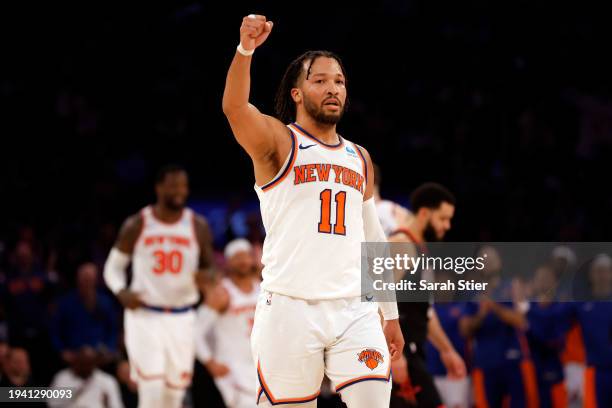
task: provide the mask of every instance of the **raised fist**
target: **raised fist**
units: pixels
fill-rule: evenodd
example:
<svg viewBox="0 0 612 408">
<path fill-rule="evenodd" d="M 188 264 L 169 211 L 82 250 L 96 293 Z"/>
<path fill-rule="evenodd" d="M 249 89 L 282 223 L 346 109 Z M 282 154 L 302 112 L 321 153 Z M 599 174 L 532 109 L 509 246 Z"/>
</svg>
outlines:
<svg viewBox="0 0 612 408">
<path fill-rule="evenodd" d="M 273 21 L 266 21 L 266 17 L 261 15 L 255 15 L 251 14 L 251 15 L 244 17 L 242 23 L 240 30 L 240 41 L 244 49 L 250 51 L 260 46 L 268 37 L 272 29 L 273 25 Z"/>
</svg>

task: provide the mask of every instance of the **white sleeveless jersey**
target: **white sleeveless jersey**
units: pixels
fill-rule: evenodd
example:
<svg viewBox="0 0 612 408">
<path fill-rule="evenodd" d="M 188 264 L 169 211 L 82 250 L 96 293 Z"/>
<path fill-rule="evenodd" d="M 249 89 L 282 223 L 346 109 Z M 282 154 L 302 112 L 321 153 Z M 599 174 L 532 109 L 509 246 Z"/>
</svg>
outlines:
<svg viewBox="0 0 612 408">
<path fill-rule="evenodd" d="M 268 291 L 305 299 L 330 299 L 360 296 L 360 263 L 361 243 L 365 240 L 362 215 L 363 199 L 367 182 L 367 166 L 361 148 L 342 137 L 337 145 L 326 145 L 295 124 L 290 124 L 293 150 L 275 178 L 264 186 L 254 186 L 260 201 L 262 218 L 266 233 L 263 249 L 262 262 L 264 266 L 262 288 Z"/>
<path fill-rule="evenodd" d="M 220 282 L 227 291 L 229 295 L 229 307 L 218 319 L 215 324 L 215 332 L 216 358 L 226 364 L 233 364 L 252 365 L 252 356 L 250 346 L 250 337 L 252 329 L 255 310 L 260 290 L 260 283 L 254 280 L 253 289 L 250 293 L 245 293 L 238 288 L 229 278 L 225 278 Z"/>
<path fill-rule="evenodd" d="M 141 298 L 146 305 L 166 307 L 181 307 L 194 304 L 198 299 L 198 291 L 194 281 L 194 277 L 199 265 L 200 250 L 194 227 L 194 215 L 191 209 L 184 209 L 181 218 L 175 223 L 169 224 L 159 220 L 153 215 L 152 207 L 148 206 L 141 211 L 143 223 L 143 228 L 134 248 L 132 260 L 132 271 L 133 275 L 130 289 L 141 294 Z"/>
</svg>

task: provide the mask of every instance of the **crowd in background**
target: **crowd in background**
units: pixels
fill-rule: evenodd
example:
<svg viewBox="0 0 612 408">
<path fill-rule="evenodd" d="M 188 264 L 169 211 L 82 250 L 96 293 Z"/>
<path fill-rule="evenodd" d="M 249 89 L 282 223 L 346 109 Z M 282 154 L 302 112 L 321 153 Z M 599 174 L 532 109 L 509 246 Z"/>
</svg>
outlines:
<svg viewBox="0 0 612 408">
<path fill-rule="evenodd" d="M 100 386 L 118 390 L 126 406 L 134 406 L 135 394 L 121 340 L 121 310 L 101 282 L 101 269 L 123 219 L 153 199 L 152 176 L 159 165 L 172 161 L 184 163 L 192 176 L 192 204 L 211 219 L 218 252 L 232 237 L 245 236 L 258 245 L 263 239 L 249 162 L 234 141 L 220 109 L 225 72 L 236 45 L 236 26 L 251 6 L 191 3 L 180 5 L 151 5 L 145 10 L 101 3 L 67 9 L 57 4 L 40 16 L 17 4 L 0 27 L 5 38 L 20 38 L 6 44 L 0 81 L 0 130 L 4 142 L 0 186 L 4 212 L 0 220 L 0 366 L 2 385 L 48 385 L 60 370 L 109 373 L 117 384 L 100 374 Z M 609 81 L 610 61 L 605 55 L 612 27 L 596 6 L 555 4 L 553 10 L 528 2 L 492 6 L 478 0 L 468 5 L 450 1 L 440 4 L 425 1 L 385 2 L 362 8 L 329 3 L 324 10 L 303 8 L 297 20 L 291 5 L 277 5 L 272 11 L 256 10 L 276 21 L 275 32 L 254 58 L 252 100 L 267 113 L 272 113 L 272 96 L 287 64 L 306 49 L 327 48 L 342 56 L 348 72 L 349 110 L 338 128 L 343 135 L 366 147 L 384 172 L 383 194 L 404 204 L 411 189 L 426 180 L 440 181 L 457 195 L 457 215 L 448 241 L 610 241 L 612 192 L 607 183 L 612 151 L 612 88 Z M 376 21 L 376 30 L 364 36 L 362 21 Z"/>
</svg>

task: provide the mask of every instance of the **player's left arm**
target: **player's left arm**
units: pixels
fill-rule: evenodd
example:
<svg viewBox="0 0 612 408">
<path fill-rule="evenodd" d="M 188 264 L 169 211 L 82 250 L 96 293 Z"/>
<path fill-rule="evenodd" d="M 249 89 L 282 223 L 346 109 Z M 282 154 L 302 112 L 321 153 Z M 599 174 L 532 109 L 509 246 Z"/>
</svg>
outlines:
<svg viewBox="0 0 612 408">
<path fill-rule="evenodd" d="M 441 360 L 447 369 L 448 374 L 450 378 L 463 378 L 466 374 L 466 368 L 462 357 L 457 352 L 447 336 L 439 320 L 435 310 L 432 306 L 430 309 L 430 314 L 428 324 L 428 338 L 430 341 L 439 352 Z"/>
<path fill-rule="evenodd" d="M 367 150 L 360 146 L 357 146 L 365 158 L 366 164 L 366 185 L 362 213 L 365 237 L 366 242 L 387 242 L 386 236 L 380 222 L 376 209 L 374 197 L 374 170 L 372 160 Z M 383 329 L 387 342 L 392 360 L 397 360 L 402 354 L 404 344 L 404 340 L 399 323 L 399 315 L 396 300 L 379 302 L 379 307 L 382 313 L 384 321 Z"/>
<path fill-rule="evenodd" d="M 194 227 L 196 236 L 200 249 L 200 254 L 198 268 L 195 276 L 196 284 L 200 287 L 212 279 L 213 271 L 213 261 L 212 234 L 208 223 L 206 219 L 199 215 L 194 215 Z"/>
</svg>

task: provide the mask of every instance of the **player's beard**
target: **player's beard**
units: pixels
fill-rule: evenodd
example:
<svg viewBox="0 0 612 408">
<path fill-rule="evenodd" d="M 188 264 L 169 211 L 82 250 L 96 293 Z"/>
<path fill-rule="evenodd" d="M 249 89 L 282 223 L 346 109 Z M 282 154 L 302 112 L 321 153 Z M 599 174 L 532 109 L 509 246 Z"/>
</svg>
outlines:
<svg viewBox="0 0 612 408">
<path fill-rule="evenodd" d="M 437 236 L 436 232 L 431 223 L 432 222 L 428 222 L 423 233 L 423 237 L 426 243 L 427 242 L 438 242 L 442 240 L 442 239 Z"/>
<path fill-rule="evenodd" d="M 178 203 L 177 203 L 176 199 L 175 201 L 173 196 L 169 196 L 164 199 L 164 205 L 169 209 L 178 212 L 183 210 L 184 206 L 184 202 Z"/>
<path fill-rule="evenodd" d="M 335 114 L 326 114 L 323 110 L 323 106 L 318 106 L 312 101 L 308 97 L 304 96 L 304 107 L 307 113 L 314 119 L 318 122 L 322 124 L 329 125 L 336 125 L 341 119 L 343 115 L 344 111 L 344 105 L 342 105 L 340 110 Z"/>
</svg>

